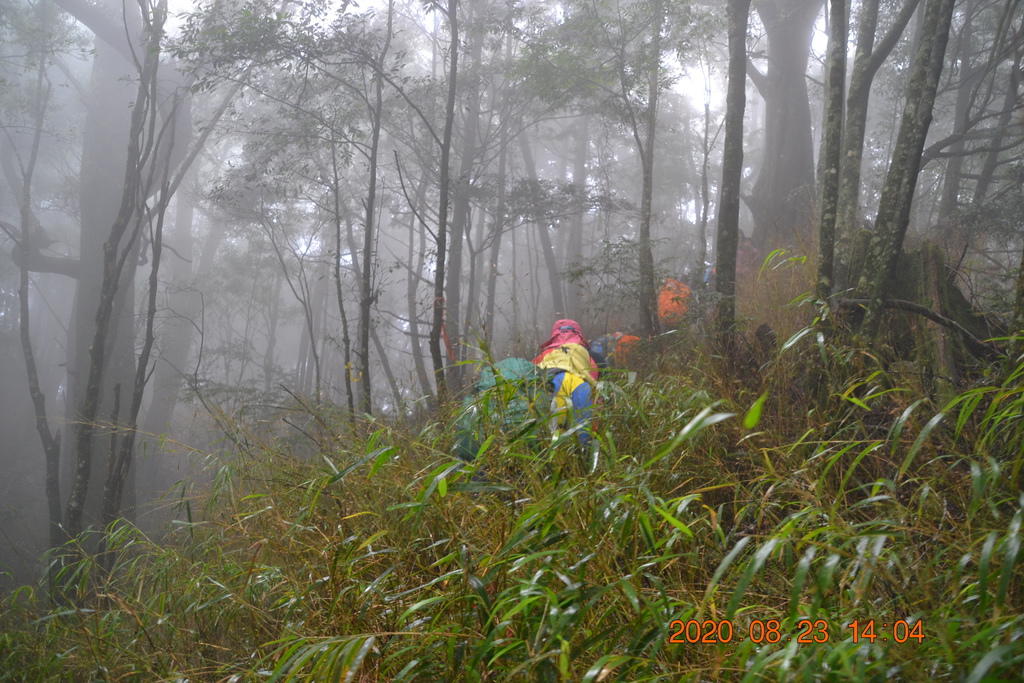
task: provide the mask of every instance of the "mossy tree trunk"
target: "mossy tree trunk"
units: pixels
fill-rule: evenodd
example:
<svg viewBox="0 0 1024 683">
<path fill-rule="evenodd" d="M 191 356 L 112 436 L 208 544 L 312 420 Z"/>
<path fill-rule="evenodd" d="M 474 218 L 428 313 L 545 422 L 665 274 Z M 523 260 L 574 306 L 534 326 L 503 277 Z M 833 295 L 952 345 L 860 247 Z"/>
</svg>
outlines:
<svg viewBox="0 0 1024 683">
<path fill-rule="evenodd" d="M 824 301 L 832 295 L 833 275 L 834 245 L 839 186 L 839 175 L 844 107 L 844 93 L 846 66 L 847 22 L 847 8 L 845 0 L 830 0 L 830 32 L 829 36 L 824 130 L 823 171 L 820 206 L 818 283 L 817 288 L 818 297 Z"/>
<path fill-rule="evenodd" d="M 1016 364 L 1016 359 L 1020 357 L 1024 352 L 1024 250 L 1022 250 L 1020 265 L 1017 276 L 1015 297 L 1014 312 L 1010 331 L 1013 338 L 1011 349 L 1011 363 Z"/>
<path fill-rule="evenodd" d="M 957 286 L 946 263 L 943 250 L 936 244 L 928 242 L 915 251 L 900 254 L 898 268 L 900 277 L 892 282 L 887 292 L 884 333 L 880 335 L 886 362 L 914 368 L 914 375 L 920 378 L 920 390 L 943 401 L 952 397 L 955 391 L 963 386 L 966 367 L 980 362 L 991 363 L 997 350 L 995 346 L 982 340 L 1003 335 L 1002 331 L 992 328 L 991 320 L 975 310 Z M 865 230 L 858 233 L 851 255 L 852 277 L 857 277 L 865 266 L 865 258 L 872 233 Z M 847 300 L 846 304 L 851 307 L 861 304 L 863 300 Z"/>
<path fill-rule="evenodd" d="M 880 201 L 873 235 L 868 247 L 865 266 L 856 288 L 857 298 L 870 300 L 860 328 L 862 337 L 871 341 L 877 336 L 886 290 L 895 273 L 909 221 L 926 136 L 931 122 L 937 87 L 943 65 L 955 0 L 929 0 L 914 60 L 899 132 Z"/>
<path fill-rule="evenodd" d="M 930 394 L 938 397 L 942 403 L 951 398 L 960 384 L 961 376 L 956 357 L 962 355 L 962 345 L 958 344 L 954 335 L 945 328 L 930 319 L 920 319 L 916 321 L 917 327 L 917 357 L 919 365 L 926 369 L 925 377 L 930 385 L 925 388 Z M 943 315 L 948 314 L 947 298 L 944 291 L 948 281 L 944 256 L 936 244 L 928 243 L 917 253 L 921 263 L 919 286 L 922 304 Z"/>
<path fill-rule="evenodd" d="M 861 6 L 857 34 L 857 45 L 847 97 L 842 147 L 833 272 L 834 277 L 833 290 L 844 291 L 851 283 L 851 253 L 859 215 L 860 179 L 871 83 L 878 69 L 895 46 L 921 0 L 906 0 L 901 10 L 876 48 L 874 43 L 878 20 L 879 0 L 866 0 Z"/>
</svg>

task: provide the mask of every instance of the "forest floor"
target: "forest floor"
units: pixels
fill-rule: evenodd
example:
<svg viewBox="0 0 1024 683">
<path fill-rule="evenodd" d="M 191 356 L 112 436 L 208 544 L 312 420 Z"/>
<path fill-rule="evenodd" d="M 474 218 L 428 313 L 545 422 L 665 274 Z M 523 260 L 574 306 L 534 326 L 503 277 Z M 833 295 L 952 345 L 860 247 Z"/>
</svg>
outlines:
<svg viewBox="0 0 1024 683">
<path fill-rule="evenodd" d="M 881 369 L 875 357 L 800 328 L 783 335 L 767 360 L 728 367 L 685 331 L 643 352 L 645 366 L 606 379 L 592 449 L 579 449 L 573 434 L 531 445 L 523 434 L 493 434 L 471 467 L 452 456 L 455 414 L 414 422 L 349 424 L 333 410 L 310 409 L 300 431 L 280 424 L 222 422 L 224 451 L 208 454 L 209 483 L 179 496 L 172 529 L 158 543 L 125 523 L 109 531 L 106 555 L 72 553 L 48 594 L 45 582 L 6 596 L 0 615 L 0 681 L 324 681 L 718 681 L 994 681 L 1024 679 L 1024 563 L 1019 562 L 1024 505 L 1020 477 L 1024 456 L 1024 367 L 990 373 L 949 400 L 930 398 L 912 372 Z"/>
</svg>

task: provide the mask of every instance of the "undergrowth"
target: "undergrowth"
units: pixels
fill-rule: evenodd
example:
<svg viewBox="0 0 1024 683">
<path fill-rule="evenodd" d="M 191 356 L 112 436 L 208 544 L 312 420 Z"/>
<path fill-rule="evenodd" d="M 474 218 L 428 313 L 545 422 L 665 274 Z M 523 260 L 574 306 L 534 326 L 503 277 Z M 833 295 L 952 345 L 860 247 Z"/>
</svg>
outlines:
<svg viewBox="0 0 1024 683">
<path fill-rule="evenodd" d="M 233 457 L 210 457 L 211 485 L 184 500 L 170 537 L 155 543 L 124 523 L 109 529 L 106 557 L 77 554 L 61 568 L 54 594 L 29 586 L 5 597 L 0 625 L 0 680 L 341 681 L 748 681 L 1019 680 L 1024 672 L 1020 467 L 1024 459 L 1024 365 L 1002 383 L 979 385 L 942 407 L 908 389 L 850 352 L 808 334 L 784 343 L 754 383 L 736 384 L 698 353 L 675 373 L 614 377 L 606 383 L 593 449 L 580 453 L 571 434 L 537 448 L 518 436 L 491 435 L 472 466 L 450 456 L 454 425 L 370 425 L 358 439 L 326 413 L 310 417 L 309 456 L 295 457 L 277 441 L 236 423 Z M 807 386 L 824 375 L 826 386 Z"/>
</svg>

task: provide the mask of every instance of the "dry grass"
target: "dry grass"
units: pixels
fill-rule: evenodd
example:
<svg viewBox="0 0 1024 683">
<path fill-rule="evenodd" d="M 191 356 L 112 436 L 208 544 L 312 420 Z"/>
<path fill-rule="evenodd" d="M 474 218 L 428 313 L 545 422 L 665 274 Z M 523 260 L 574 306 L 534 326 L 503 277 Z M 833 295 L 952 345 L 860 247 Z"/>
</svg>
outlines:
<svg viewBox="0 0 1024 683">
<path fill-rule="evenodd" d="M 295 459 L 278 442 L 235 424 L 239 453 L 211 459 L 212 485 L 182 506 L 171 542 L 157 545 L 126 525 L 111 531 L 112 572 L 87 556 L 65 567 L 54 607 L 39 588 L 26 588 L 5 599 L 0 637 L 0 680 L 538 681 L 1015 680 L 1024 666 L 1020 475 L 1024 454 L 1022 370 L 1001 384 L 979 387 L 940 408 L 873 370 L 855 353 L 806 336 L 761 367 L 757 387 L 735 382 L 697 345 L 669 346 L 657 361 L 663 372 L 630 384 L 613 379 L 605 395 L 595 452 L 579 453 L 571 437 L 532 451 L 522 440 L 497 435 L 470 469 L 447 454 L 455 435 L 441 425 L 381 427 L 356 440 L 324 413 L 306 446 L 314 457 Z M 717 628 L 728 619 L 734 628 L 730 642 L 684 642 L 689 619 Z M 785 298 L 801 272 L 795 267 L 765 292 L 765 307 Z M 800 383 L 814 363 L 828 369 L 825 390 L 813 392 Z M 907 624 L 906 642 L 894 643 L 891 623 Z M 783 334 L 799 320 L 772 321 Z M 752 643 L 762 625 L 771 635 Z M 873 619 L 875 640 L 862 631 Z"/>
</svg>

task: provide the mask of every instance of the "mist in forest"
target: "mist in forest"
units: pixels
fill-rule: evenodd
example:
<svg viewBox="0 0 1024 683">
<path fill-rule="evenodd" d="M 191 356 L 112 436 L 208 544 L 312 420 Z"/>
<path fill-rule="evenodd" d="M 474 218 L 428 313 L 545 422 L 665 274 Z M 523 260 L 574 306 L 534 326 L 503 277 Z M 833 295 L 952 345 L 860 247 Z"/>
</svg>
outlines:
<svg viewBox="0 0 1024 683">
<path fill-rule="evenodd" d="M 477 362 L 534 355 L 557 318 L 576 319 L 591 340 L 609 332 L 661 335 L 655 300 L 666 276 L 689 284 L 694 315 L 722 314 L 721 301 L 751 330 L 769 318 L 752 301 L 760 271 L 805 259 L 812 269 L 828 262 L 822 298 L 872 300 L 910 274 L 898 256 L 933 249 L 968 308 L 1010 320 L 1024 241 L 1022 68 L 1024 15 L 1013 0 L 863 0 L 851 4 L 806 0 L 547 2 L 229 2 L 170 7 L 165 3 L 0 0 L 0 472 L 0 586 L 5 590 L 40 577 L 45 550 L 124 516 L 157 538 L 236 451 L 239 426 L 273 436 L 297 458 L 311 454 L 309 406 L 331 406 L 343 420 L 424 421 L 470 385 Z M 730 43 L 729 17 L 738 22 L 742 44 Z"/>
</svg>

